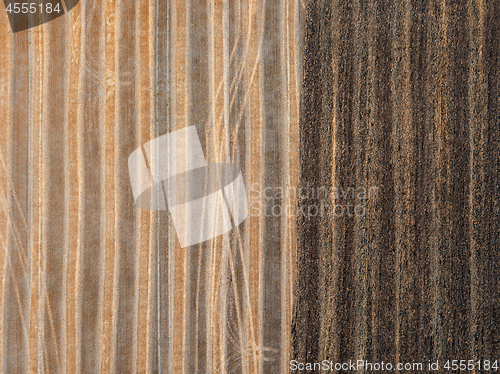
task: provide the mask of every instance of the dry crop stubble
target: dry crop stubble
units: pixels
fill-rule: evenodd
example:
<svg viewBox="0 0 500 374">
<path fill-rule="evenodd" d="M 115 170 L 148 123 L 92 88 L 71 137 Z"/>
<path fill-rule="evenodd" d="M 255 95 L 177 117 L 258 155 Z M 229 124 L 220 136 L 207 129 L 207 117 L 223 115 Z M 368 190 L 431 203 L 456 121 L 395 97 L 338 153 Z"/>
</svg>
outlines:
<svg viewBox="0 0 500 374">
<path fill-rule="evenodd" d="M 299 1 L 168 1 L 82 0 L 70 12 L 40 26 L 13 34 L 4 8 L 0 21 L 2 44 L 0 67 L 2 120 L 1 161 L 2 218 L 0 360 L 1 372 L 88 372 L 247 373 L 286 372 L 290 353 L 292 282 L 295 242 L 295 218 L 253 217 L 224 237 L 184 249 L 180 247 L 168 211 L 143 211 L 135 206 L 126 162 L 132 150 L 163 134 L 190 125 L 195 125 L 208 161 L 233 163 L 241 167 L 246 185 L 296 184 L 298 176 L 298 117 L 300 74 Z"/>
<path fill-rule="evenodd" d="M 0 141 L 0 240 L 0 372 L 40 372 L 287 373 L 290 359 L 306 362 L 363 359 L 395 362 L 458 359 L 499 359 L 499 281 L 500 215 L 499 54 L 498 1 L 331 1 L 306 2 L 278 0 L 170 1 L 81 0 L 68 14 L 13 35 L 6 12 L 0 18 L 0 104 L 3 135 Z M 168 211 L 144 211 L 135 207 L 126 162 L 131 152 L 150 140 L 188 125 L 196 125 L 205 157 L 211 162 L 232 162 L 241 168 L 247 189 L 310 186 L 314 188 L 379 188 L 376 197 L 330 196 L 330 205 L 363 204 L 365 214 L 352 217 L 332 214 L 252 216 L 228 235 L 186 249 L 180 248 Z M 288 189 L 273 205 L 298 207 Z"/>
</svg>

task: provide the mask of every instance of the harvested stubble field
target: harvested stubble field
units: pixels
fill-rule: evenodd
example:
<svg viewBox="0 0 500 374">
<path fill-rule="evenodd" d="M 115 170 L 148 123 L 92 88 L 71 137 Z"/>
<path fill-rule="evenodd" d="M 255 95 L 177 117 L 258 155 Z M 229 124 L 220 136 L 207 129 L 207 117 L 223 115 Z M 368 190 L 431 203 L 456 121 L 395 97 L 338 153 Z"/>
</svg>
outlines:
<svg viewBox="0 0 500 374">
<path fill-rule="evenodd" d="M 290 362 L 344 361 L 362 359 L 391 362 L 500 359 L 500 1 L 259 0 L 183 1 L 82 0 L 68 13 L 42 25 L 13 33 L 5 9 L 0 4 L 0 125 L 3 131 L 0 149 L 0 373 L 224 373 L 261 374 L 291 372 Z M 208 161 L 240 166 L 247 191 L 250 216 L 237 228 L 210 241 L 181 249 L 170 212 L 139 209 L 134 202 L 127 160 L 132 151 L 157 137 L 194 124 Z"/>
</svg>

